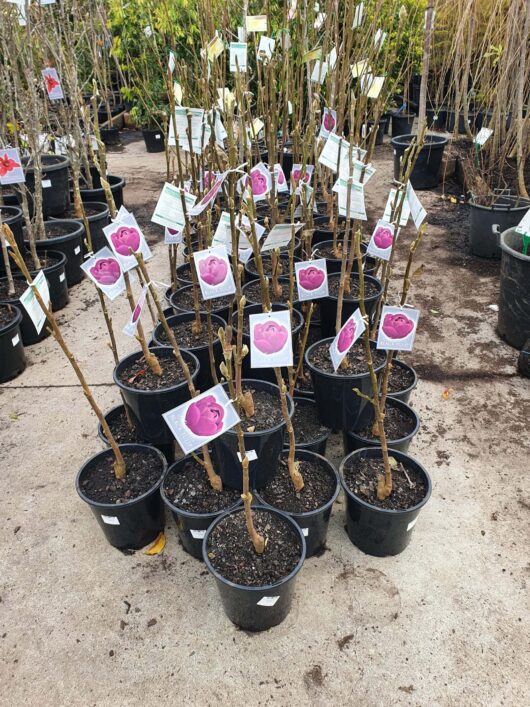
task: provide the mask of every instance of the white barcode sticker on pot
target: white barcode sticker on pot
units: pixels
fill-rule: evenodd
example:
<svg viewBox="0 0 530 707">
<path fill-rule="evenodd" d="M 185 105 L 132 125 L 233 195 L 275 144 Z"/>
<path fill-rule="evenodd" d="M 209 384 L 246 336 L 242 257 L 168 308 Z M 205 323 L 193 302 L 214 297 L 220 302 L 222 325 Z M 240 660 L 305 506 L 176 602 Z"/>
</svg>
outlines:
<svg viewBox="0 0 530 707">
<path fill-rule="evenodd" d="M 81 246 L 77 246 L 74 250 L 74 254 L 78 255 L 79 254 L 81 250 Z"/>
<path fill-rule="evenodd" d="M 257 602 L 257 605 L 260 606 L 270 607 L 274 606 L 280 597 L 278 596 L 265 596 Z"/>
<path fill-rule="evenodd" d="M 12 345 L 13 347 L 17 346 L 20 340 L 20 336 L 17 334 L 16 336 L 12 338 Z"/>
<path fill-rule="evenodd" d="M 59 278 L 60 282 L 63 282 L 64 281 L 66 276 L 65 277 L 65 273 L 61 273 L 60 277 Z"/>
<path fill-rule="evenodd" d="M 417 521 L 419 516 L 418 515 L 415 519 L 410 522 L 407 526 L 407 531 L 409 531 L 413 528 Z"/>
<path fill-rule="evenodd" d="M 309 534 L 309 529 L 307 528 L 303 528 L 301 529 L 304 536 L 307 537 Z"/>
<path fill-rule="evenodd" d="M 103 515 L 102 513 L 101 517 L 103 521 L 105 524 L 114 525 L 120 525 L 119 519 L 115 516 L 111 516 Z"/>
<path fill-rule="evenodd" d="M 42 188 L 48 188 L 52 186 L 52 184 L 51 180 L 47 179 L 49 180 L 43 180 L 42 183 Z"/>
<path fill-rule="evenodd" d="M 246 454 L 249 461 L 252 461 L 257 459 L 258 458 L 257 453 L 255 450 L 246 450 Z M 242 459 L 240 453 L 241 452 L 237 452 L 237 455 L 240 462 L 242 461 Z"/>
<path fill-rule="evenodd" d="M 191 529 L 190 532 L 193 538 L 196 539 L 203 539 L 206 533 L 206 530 L 197 530 Z"/>
</svg>

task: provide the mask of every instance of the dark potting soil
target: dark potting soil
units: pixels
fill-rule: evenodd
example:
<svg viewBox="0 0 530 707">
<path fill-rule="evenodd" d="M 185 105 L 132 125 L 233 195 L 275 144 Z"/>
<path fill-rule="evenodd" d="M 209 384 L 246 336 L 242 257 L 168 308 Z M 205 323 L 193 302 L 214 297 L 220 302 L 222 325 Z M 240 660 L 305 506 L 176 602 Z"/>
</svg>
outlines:
<svg viewBox="0 0 530 707">
<path fill-rule="evenodd" d="M 384 425 L 387 441 L 392 441 L 399 440 L 405 437 L 413 431 L 415 426 L 415 420 L 412 416 L 401 410 L 390 405 L 385 405 L 385 414 Z M 355 433 L 366 439 L 371 440 L 378 439 L 378 437 L 372 433 L 373 427 L 373 422 Z"/>
<path fill-rule="evenodd" d="M 54 222 L 48 222 L 46 225 L 45 231 L 47 239 L 63 236 L 69 235 L 74 232 L 72 230 L 73 227 L 69 225 L 57 224 L 52 223 Z"/>
<path fill-rule="evenodd" d="M 318 244 L 316 249 L 313 253 L 313 257 L 324 258 L 328 259 L 341 260 L 342 256 L 342 249 L 341 242 L 344 236 L 344 232 L 339 232 L 339 241 L 337 245 L 337 253 L 333 253 L 333 248 L 332 244 L 327 245 L 323 247 L 322 243 Z M 352 246 L 350 240 L 349 247 L 349 251 Z M 350 234 L 351 237 L 351 231 Z"/>
<path fill-rule="evenodd" d="M 274 295 L 272 280 L 269 280 L 269 295 L 271 302 L 285 304 L 289 301 L 290 286 L 288 282 L 279 282 L 281 289 L 281 295 Z M 262 297 L 261 286 L 258 279 L 247 286 L 244 290 L 244 294 L 248 302 L 262 304 Z M 296 288 L 294 292 L 296 296 Z"/>
<path fill-rule="evenodd" d="M 289 258 L 288 257 L 279 257 L 277 261 L 277 269 L 276 271 L 278 276 L 287 275 L 289 274 Z M 270 257 L 262 257 L 263 269 L 265 275 L 272 278 L 272 261 Z M 257 269 L 255 259 L 253 258 L 248 261 L 247 268 L 253 273 L 257 274 Z"/>
<path fill-rule="evenodd" d="M 0 282 L 0 300 L 15 300 L 19 298 L 27 288 L 28 286 L 24 280 L 14 279 L 14 283 L 15 295 L 8 294 L 9 287 L 8 284 L 7 279 L 2 279 Z"/>
<path fill-rule="evenodd" d="M 122 451 L 126 467 L 126 477 L 122 480 L 116 479 L 113 467 L 115 459 L 112 453 L 97 458 L 92 464 L 81 484 L 81 490 L 90 500 L 102 503 L 121 504 L 132 500 L 142 495 L 154 487 L 160 478 L 163 470 L 162 462 L 157 453 L 146 448 L 139 451 L 126 450 Z"/>
<path fill-rule="evenodd" d="M 208 557 L 215 570 L 224 578 L 234 583 L 245 586 L 265 586 L 278 582 L 289 574 L 299 562 L 301 554 L 299 541 L 293 529 L 283 520 L 274 514 L 261 510 L 253 511 L 254 526 L 257 532 L 267 540 L 264 552 L 259 556 L 255 551 L 246 527 L 244 511 L 229 515 L 216 526 L 209 536 Z"/>
<path fill-rule="evenodd" d="M 344 295 L 344 299 L 353 299 L 357 300 L 359 296 L 359 279 L 356 274 L 352 274 L 350 281 L 350 293 Z M 329 296 L 338 297 L 338 295 L 340 284 L 340 276 L 328 277 L 328 288 Z M 365 300 L 375 296 L 380 292 L 380 288 L 376 284 L 369 280 L 365 279 L 364 283 L 365 289 Z"/>
<path fill-rule="evenodd" d="M 171 326 L 178 344 L 180 348 L 192 349 L 208 345 L 208 333 L 206 321 L 202 322 L 201 332 L 195 334 L 192 330 L 194 320 L 184 322 L 180 322 Z M 169 345 L 169 341 L 166 334 L 165 329 L 157 334 L 157 339 L 165 345 Z M 215 333 L 211 336 L 214 343 L 217 339 L 217 337 Z M 216 330 L 214 325 L 214 332 Z"/>
<path fill-rule="evenodd" d="M 243 319 L 243 326 L 242 330 L 244 334 L 248 335 L 250 334 L 249 323 L 249 313 L 245 311 Z M 291 316 L 291 329 L 293 332 L 299 326 L 300 322 L 296 316 Z M 234 317 L 235 329 L 237 326 L 237 317 Z"/>
<path fill-rule="evenodd" d="M 183 263 L 178 270 L 177 276 L 182 280 L 188 283 L 192 283 L 191 267 L 190 263 Z"/>
<path fill-rule="evenodd" d="M 295 386 L 296 389 L 307 392 L 313 390 L 312 380 L 309 372 L 306 366 L 304 364 L 301 377 L 297 379 Z"/>
<path fill-rule="evenodd" d="M 343 368 L 341 365 L 335 373 L 329 352 L 329 342 L 323 342 L 312 350 L 310 356 L 310 361 L 313 366 L 323 372 L 339 376 L 347 376 L 368 373 L 364 344 L 361 337 L 352 347 L 345 358 L 347 365 Z M 386 352 L 372 349 L 372 359 L 376 368 L 384 363 L 386 359 Z"/>
<path fill-rule="evenodd" d="M 193 311 L 194 307 L 192 288 L 177 290 L 179 294 L 174 296 L 173 299 L 176 305 L 183 311 Z M 209 300 L 212 312 L 220 308 L 228 307 L 234 298 L 231 294 L 230 296 L 216 298 Z M 203 312 L 205 306 L 199 293 L 199 300 L 201 309 Z"/>
<path fill-rule="evenodd" d="M 399 366 L 394 365 L 390 372 L 388 386 L 388 390 L 389 394 L 403 391 L 408 389 L 414 383 L 414 376 L 410 371 Z"/>
<path fill-rule="evenodd" d="M 194 460 L 186 460 L 182 469 L 175 469 L 168 473 L 164 482 L 164 490 L 168 499 L 176 506 L 183 510 L 196 513 L 213 513 L 225 510 L 234 505 L 240 498 L 240 492 L 232 489 L 226 488 L 219 492 L 215 491 L 210 485 L 206 472 L 201 465 Z"/>
<path fill-rule="evenodd" d="M 336 479 L 331 475 L 327 466 L 320 459 L 298 460 L 299 469 L 304 481 L 304 488 L 297 494 L 288 471 L 287 453 L 283 453 L 280 459 L 277 472 L 264 488 L 259 490 L 260 497 L 278 509 L 293 513 L 301 513 L 315 510 L 323 506 L 329 501 L 336 489 Z"/>
<path fill-rule="evenodd" d="M 411 467 L 406 468 L 401 462 L 392 471 L 393 490 L 389 497 L 381 501 L 377 497 L 377 480 L 379 476 L 384 474 L 384 464 L 382 458 L 373 458 L 369 457 L 361 459 L 357 456 L 346 462 L 344 469 L 344 479 L 349 489 L 361 499 L 376 507 L 391 510 L 401 510 L 410 508 L 418 504 L 425 496 L 427 489 L 423 476 Z"/>
<path fill-rule="evenodd" d="M 115 414 L 111 420 L 107 420 L 109 427 L 114 438 L 118 444 L 133 443 L 147 443 L 146 440 L 141 438 L 135 428 L 129 426 L 124 408 L 122 408 L 118 414 Z"/>
<path fill-rule="evenodd" d="M 11 323 L 16 316 L 17 311 L 8 305 L 4 305 L 0 304 L 0 329 L 4 328 L 10 323 Z"/>
<path fill-rule="evenodd" d="M 317 415 L 316 404 L 309 402 L 304 403 L 298 400 L 295 403 L 295 408 L 292 420 L 292 424 L 294 429 L 296 444 L 312 442 L 323 437 L 325 434 L 330 432 L 330 429 L 321 424 Z"/>
<path fill-rule="evenodd" d="M 144 355 L 140 357 L 125 367 L 121 372 L 119 377 L 123 384 L 139 390 L 155 390 L 167 388 L 174 386 L 185 381 L 183 373 L 179 363 L 173 355 L 158 358 L 163 372 L 160 376 L 154 374 L 145 361 Z M 193 364 L 189 364 L 191 375 L 194 371 Z"/>
<path fill-rule="evenodd" d="M 279 424 L 283 419 L 279 394 L 277 394 L 263 390 L 256 390 L 243 385 L 243 392 L 251 391 L 254 404 L 254 414 L 250 418 L 241 410 L 241 424 L 244 432 L 254 432 L 271 429 Z"/>
<path fill-rule="evenodd" d="M 86 216 L 89 217 L 103 214 L 103 210 L 96 207 L 84 204 L 84 208 Z M 68 211 L 64 212 L 61 218 L 68 219 L 72 219 L 82 221 L 82 216 L 77 216 L 74 209 L 69 209 Z M 47 227 L 46 231 L 49 236 L 49 227 Z"/>
</svg>

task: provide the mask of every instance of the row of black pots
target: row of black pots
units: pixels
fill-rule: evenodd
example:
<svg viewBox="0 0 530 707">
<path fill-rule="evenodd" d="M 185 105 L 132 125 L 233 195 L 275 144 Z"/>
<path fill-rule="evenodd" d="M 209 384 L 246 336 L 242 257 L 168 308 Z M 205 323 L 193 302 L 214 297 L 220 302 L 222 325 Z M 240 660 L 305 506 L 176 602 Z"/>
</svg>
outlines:
<svg viewBox="0 0 530 707">
<path fill-rule="evenodd" d="M 470 200 L 470 224 L 469 229 L 471 253 L 479 257 L 493 259 L 500 259 L 501 255 L 500 240 L 501 233 L 518 225 L 530 207 L 530 201 L 524 199 L 515 195 L 499 195 L 496 199 L 494 204 L 489 206 L 483 205 L 474 200 Z"/>
<path fill-rule="evenodd" d="M 7 323 L 0 327 L 0 384 L 9 381 L 21 374 L 26 369 L 26 360 L 21 330 L 22 314 L 19 307 L 15 305 L 4 304 L 0 303 L 0 311 L 8 312 L 12 317 Z"/>
</svg>

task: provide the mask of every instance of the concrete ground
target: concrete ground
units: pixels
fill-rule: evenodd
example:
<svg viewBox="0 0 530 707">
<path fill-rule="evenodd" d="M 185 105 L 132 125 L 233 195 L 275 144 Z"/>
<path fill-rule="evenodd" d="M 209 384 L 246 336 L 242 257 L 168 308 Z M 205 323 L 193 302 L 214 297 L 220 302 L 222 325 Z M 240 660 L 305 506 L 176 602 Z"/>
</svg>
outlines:
<svg viewBox="0 0 530 707">
<path fill-rule="evenodd" d="M 426 266 L 410 300 L 422 310 L 415 351 L 407 358 L 423 376 L 412 400 L 423 422 L 410 451 L 431 472 L 434 492 L 417 523 L 410 547 L 398 557 L 382 559 L 362 555 L 349 541 L 344 529 L 344 500 L 339 496 L 330 523 L 327 552 L 306 562 L 300 575 L 292 611 L 283 624 L 258 636 L 239 631 L 225 617 L 213 581 L 200 563 L 185 554 L 179 545 L 174 527 L 168 518 L 166 550 L 160 556 L 124 555 L 107 545 L 90 511 L 75 494 L 74 478 L 83 460 L 100 448 L 94 418 L 58 345 L 50 338 L 27 350 L 29 366 L 22 376 L 0 388 L 0 457 L 2 470 L 0 584 L 0 702 L 5 706 L 34 705 L 288 705 L 529 705 L 529 565 L 530 475 L 528 428 L 530 416 L 530 383 L 515 374 L 516 352 L 499 340 L 495 334 L 498 264 L 482 262 L 468 254 L 466 207 L 441 199 L 440 192 L 419 193 L 432 225 L 417 260 Z M 86 281 L 71 290 L 72 302 L 57 318 L 104 410 L 120 400 L 111 378 L 113 364 L 93 286 Z M 153 241 L 160 241 L 162 229 L 148 222 L 165 175 L 163 155 L 146 155 L 142 142 L 131 142 L 123 152 L 108 155 L 111 172 L 127 177 L 125 200 Z M 390 147 L 384 146 L 375 157 L 376 174 L 366 190 L 371 223 L 382 214 L 392 174 Z M 156 278 L 168 282 L 166 246 L 156 242 L 151 271 Z M 117 332 L 129 318 L 125 301 L 110 304 Z M 121 356 L 135 347 L 121 332 L 118 337 Z M 412 225 L 402 235 L 403 244 L 415 233 Z"/>
</svg>

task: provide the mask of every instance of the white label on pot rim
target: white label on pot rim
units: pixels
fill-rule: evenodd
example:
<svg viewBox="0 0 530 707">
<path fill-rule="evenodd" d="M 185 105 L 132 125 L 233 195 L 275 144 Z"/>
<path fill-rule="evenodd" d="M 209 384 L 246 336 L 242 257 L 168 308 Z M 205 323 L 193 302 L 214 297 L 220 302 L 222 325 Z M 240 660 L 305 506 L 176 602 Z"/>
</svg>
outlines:
<svg viewBox="0 0 530 707">
<path fill-rule="evenodd" d="M 12 338 L 12 345 L 14 348 L 18 344 L 20 340 L 20 336 L 17 334 L 16 336 Z"/>
<path fill-rule="evenodd" d="M 413 528 L 417 521 L 419 516 L 416 517 L 416 518 L 407 525 L 407 531 L 409 531 Z"/>
<path fill-rule="evenodd" d="M 197 530 L 191 529 L 190 532 L 193 538 L 196 539 L 201 539 L 205 538 L 206 530 Z"/>
<path fill-rule="evenodd" d="M 78 255 L 80 253 L 81 249 L 80 245 L 79 247 L 78 245 L 74 250 L 74 254 Z"/>
<path fill-rule="evenodd" d="M 51 180 L 47 179 L 49 180 L 43 180 L 42 183 L 42 188 L 48 188 L 52 186 L 52 184 Z"/>
<path fill-rule="evenodd" d="M 280 597 L 278 596 L 265 596 L 257 602 L 258 607 L 259 606 L 263 606 L 270 607 L 274 606 L 277 601 Z"/>
<path fill-rule="evenodd" d="M 307 528 L 303 528 L 301 529 L 304 536 L 307 537 L 309 534 L 309 529 Z"/>
<path fill-rule="evenodd" d="M 60 282 L 63 282 L 65 279 L 65 273 L 61 273 L 60 277 L 59 278 Z"/>
<path fill-rule="evenodd" d="M 252 461 L 257 459 L 258 458 L 257 453 L 255 450 L 246 450 L 246 454 L 249 461 Z M 242 459 L 240 453 L 241 452 L 237 452 L 237 455 L 240 462 L 242 461 Z"/>
<path fill-rule="evenodd" d="M 103 521 L 105 524 L 114 525 L 120 525 L 119 519 L 115 516 L 111 516 L 103 515 L 102 513 L 101 517 Z"/>
<path fill-rule="evenodd" d="M 156 140 L 160 140 L 161 138 L 161 134 L 156 134 L 155 137 Z"/>
</svg>

